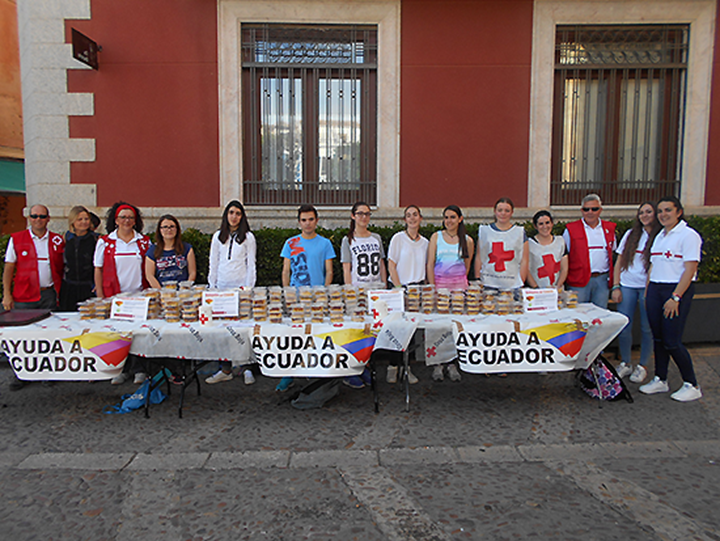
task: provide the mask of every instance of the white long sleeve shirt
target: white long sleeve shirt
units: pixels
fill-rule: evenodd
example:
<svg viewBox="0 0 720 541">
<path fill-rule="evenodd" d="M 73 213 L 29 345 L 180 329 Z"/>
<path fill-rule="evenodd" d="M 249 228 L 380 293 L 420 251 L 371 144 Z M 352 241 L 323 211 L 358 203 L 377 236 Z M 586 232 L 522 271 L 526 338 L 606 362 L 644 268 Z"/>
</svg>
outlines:
<svg viewBox="0 0 720 541">
<path fill-rule="evenodd" d="M 247 232 L 245 239 L 242 244 L 238 244 L 231 235 L 224 244 L 219 241 L 219 231 L 216 231 L 212 237 L 210 249 L 208 282 L 210 287 L 222 289 L 244 286 L 254 288 L 256 280 L 256 240 L 252 232 Z"/>
</svg>

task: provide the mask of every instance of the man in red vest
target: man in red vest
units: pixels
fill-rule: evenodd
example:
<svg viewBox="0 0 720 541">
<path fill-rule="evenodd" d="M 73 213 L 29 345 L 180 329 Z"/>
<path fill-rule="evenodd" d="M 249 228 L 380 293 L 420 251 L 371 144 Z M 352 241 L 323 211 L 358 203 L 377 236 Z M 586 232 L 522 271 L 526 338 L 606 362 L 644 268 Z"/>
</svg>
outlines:
<svg viewBox="0 0 720 541">
<path fill-rule="evenodd" d="M 43 205 L 32 205 L 29 216 L 30 228 L 16 233 L 12 234 L 6 249 L 3 277 L 3 306 L 5 310 L 20 309 L 48 309 L 52 310 L 56 309 L 64 268 L 63 254 L 65 242 L 62 236 L 48 231 L 47 226 L 50 219 L 48 208 Z M 18 390 L 24 386 L 25 382 L 17 380 L 10 385 L 10 390 Z"/>
<path fill-rule="evenodd" d="M 582 220 L 568 223 L 563 235 L 569 254 L 569 270 L 565 287 L 578 293 L 578 302 L 584 303 L 589 302 L 607 309 L 610 283 L 613 275 L 613 254 L 616 242 L 614 223 L 601 220 L 602 204 L 600 197 L 596 194 L 589 194 L 582 199 Z"/>
</svg>

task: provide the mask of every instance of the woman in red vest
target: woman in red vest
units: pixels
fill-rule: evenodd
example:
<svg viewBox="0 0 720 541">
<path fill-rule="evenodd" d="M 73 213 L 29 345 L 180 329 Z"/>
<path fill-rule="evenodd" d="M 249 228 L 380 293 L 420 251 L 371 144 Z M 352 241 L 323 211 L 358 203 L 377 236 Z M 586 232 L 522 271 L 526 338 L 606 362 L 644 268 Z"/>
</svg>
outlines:
<svg viewBox="0 0 720 541">
<path fill-rule="evenodd" d="M 94 258 L 96 294 L 99 298 L 110 297 L 122 292 L 137 292 L 148 287 L 144 267 L 145 255 L 151 243 L 149 238 L 142 234 L 143 222 L 139 209 L 133 205 L 121 201 L 114 204 L 108 211 L 106 219 L 106 230 L 111 233 L 100 238 L 97 243 Z M 135 358 L 127 360 L 124 372 L 112 379 L 111 384 L 120 384 L 130 378 L 129 373 L 135 373 L 134 383 L 139 384 L 145 380 L 146 374 L 140 370 Z"/>
</svg>

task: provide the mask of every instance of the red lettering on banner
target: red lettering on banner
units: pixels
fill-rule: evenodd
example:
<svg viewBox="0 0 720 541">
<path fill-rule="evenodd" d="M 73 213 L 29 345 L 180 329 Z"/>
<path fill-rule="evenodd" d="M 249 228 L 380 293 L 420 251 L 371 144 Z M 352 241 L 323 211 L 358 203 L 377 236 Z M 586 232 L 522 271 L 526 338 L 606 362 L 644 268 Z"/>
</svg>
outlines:
<svg viewBox="0 0 720 541">
<path fill-rule="evenodd" d="M 495 264 L 495 272 L 503 272 L 507 269 L 505 263 L 512 260 L 515 254 L 513 250 L 506 251 L 502 242 L 492 242 L 492 250 L 489 256 L 489 261 L 491 264 Z"/>
<path fill-rule="evenodd" d="M 544 265 L 538 269 L 538 278 L 548 277 L 552 285 L 555 281 L 555 275 L 559 272 L 560 268 L 560 263 L 555 261 L 554 257 L 550 254 L 542 255 L 542 258 Z"/>
</svg>

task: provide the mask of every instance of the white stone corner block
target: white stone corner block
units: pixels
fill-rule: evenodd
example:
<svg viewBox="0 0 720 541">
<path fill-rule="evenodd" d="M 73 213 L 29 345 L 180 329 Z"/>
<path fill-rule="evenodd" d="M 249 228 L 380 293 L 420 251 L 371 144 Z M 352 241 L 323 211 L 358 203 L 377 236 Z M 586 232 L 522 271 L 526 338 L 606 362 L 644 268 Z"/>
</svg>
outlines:
<svg viewBox="0 0 720 541">
<path fill-rule="evenodd" d="M 57 184 L 27 184 L 27 199 L 28 205 L 39 203 L 52 207 L 71 207 L 77 205 L 81 205 L 89 207 L 96 206 L 96 186 L 93 184 L 76 184 L 66 185 L 59 191 Z"/>
</svg>

